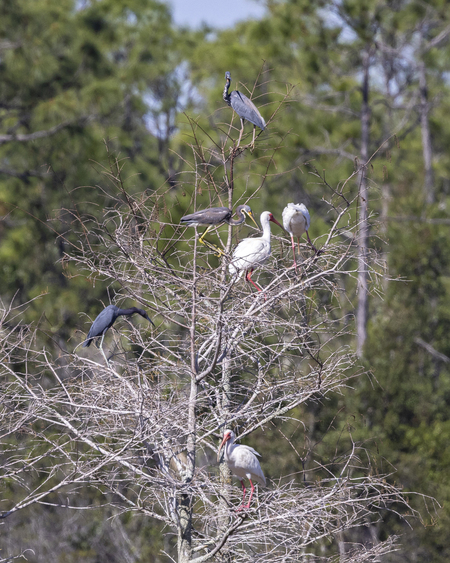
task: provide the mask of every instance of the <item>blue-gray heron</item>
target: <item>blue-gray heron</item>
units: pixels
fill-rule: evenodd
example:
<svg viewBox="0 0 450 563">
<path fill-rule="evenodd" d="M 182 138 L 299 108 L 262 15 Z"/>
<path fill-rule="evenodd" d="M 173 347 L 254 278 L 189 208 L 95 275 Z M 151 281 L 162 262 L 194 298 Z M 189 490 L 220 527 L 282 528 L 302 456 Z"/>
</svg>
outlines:
<svg viewBox="0 0 450 563">
<path fill-rule="evenodd" d="M 198 211 L 182 217 L 180 223 L 187 226 L 206 226 L 207 228 L 199 238 L 199 242 L 214 251 L 218 253 L 218 256 L 223 255 L 223 251 L 215 245 L 203 239 L 205 235 L 213 228 L 225 223 L 229 224 L 233 226 L 242 224 L 247 216 L 251 218 L 255 225 L 259 228 L 254 218 L 252 210 L 249 205 L 240 205 L 236 208 L 235 213 L 239 219 L 232 219 L 233 211 L 226 207 L 214 207 Z"/>
<path fill-rule="evenodd" d="M 300 204 L 288 203 L 284 209 L 282 215 L 284 229 L 290 234 L 293 251 L 295 269 L 297 270 L 295 254 L 294 236 L 296 237 L 299 245 L 299 238 L 306 232 L 308 241 L 317 254 L 317 250 L 311 241 L 308 232 L 310 225 L 310 215 L 308 210 L 304 204 Z"/>
<path fill-rule="evenodd" d="M 223 93 L 223 98 L 232 109 L 239 115 L 241 122 L 241 128 L 237 147 L 239 147 L 244 129 L 244 122 L 247 120 L 254 125 L 253 134 L 253 139 L 251 145 L 253 148 L 254 146 L 256 130 L 257 125 L 261 130 L 265 130 L 266 125 L 265 121 L 256 107 L 248 97 L 236 90 L 229 93 L 229 91 L 231 80 L 231 75 L 228 70 L 225 74 L 226 82 Z"/>
<path fill-rule="evenodd" d="M 254 269 L 264 264 L 270 256 L 271 252 L 271 235 L 270 222 L 274 222 L 283 229 L 282 225 L 275 219 L 271 212 L 265 210 L 260 217 L 263 233 L 262 237 L 249 238 L 245 238 L 238 244 L 233 253 L 231 261 L 229 265 L 229 272 L 232 277 L 239 277 L 246 271 L 246 281 L 251 283 L 258 291 L 262 291 L 260 287 L 251 279 L 251 275 Z"/>
<path fill-rule="evenodd" d="M 102 342 L 104 336 L 107 331 L 114 323 L 117 318 L 122 315 L 127 316 L 137 313 L 154 325 L 152 321 L 144 310 L 134 307 L 125 309 L 121 309 L 114 305 L 109 305 L 96 317 L 83 344 L 83 347 L 89 347 L 93 340 L 99 337 L 102 337 Z"/>
</svg>

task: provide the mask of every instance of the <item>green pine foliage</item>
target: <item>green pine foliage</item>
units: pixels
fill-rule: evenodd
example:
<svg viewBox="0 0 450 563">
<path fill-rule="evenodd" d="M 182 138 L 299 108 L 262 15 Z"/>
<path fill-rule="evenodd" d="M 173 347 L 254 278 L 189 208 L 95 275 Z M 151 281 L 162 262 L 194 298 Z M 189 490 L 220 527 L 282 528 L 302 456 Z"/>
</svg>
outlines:
<svg viewBox="0 0 450 563">
<path fill-rule="evenodd" d="M 157 235 L 161 229 L 173 232 L 183 214 L 212 205 L 228 205 L 222 170 L 207 166 L 195 192 L 191 156 L 217 165 L 212 132 L 227 136 L 232 112 L 222 99 L 225 70 L 232 71 L 232 86 L 251 96 L 269 125 L 259 137 L 252 159 L 240 158 L 235 165 L 236 202 L 249 201 L 256 215 L 269 208 L 279 220 L 286 202 L 305 202 L 312 213 L 311 237 L 319 243 L 329 221 L 323 199 L 332 199 L 326 186 L 339 187 L 354 170 L 360 147 L 361 47 L 373 45 L 373 65 L 370 96 L 372 161 L 369 169 L 372 248 L 388 253 L 388 281 L 382 299 L 374 283 L 364 363 L 373 373 L 372 379 L 354 377 L 354 388 L 347 397 L 336 397 L 296 412 L 304 427 L 289 423 L 266 430 L 275 443 L 272 449 L 253 443 L 268 462 L 269 475 L 292 474 L 305 481 L 315 458 L 326 465 L 351 446 L 351 438 L 367 445 L 376 472 L 393 472 L 392 479 L 408 490 L 431 494 L 444 506 L 438 515 L 424 513 L 425 528 L 416 525 L 412 533 L 391 517 L 376 526 L 381 539 L 387 526 L 408 534 L 403 550 L 437 563 L 449 560 L 445 531 L 448 527 L 450 402 L 449 209 L 449 134 L 448 40 L 423 53 L 413 30 L 426 26 L 429 42 L 448 26 L 447 3 L 347 1 L 341 3 L 296 1 L 268 2 L 268 14 L 260 21 L 241 22 L 231 29 L 209 33 L 174 29 L 167 6 L 155 1 L 110 0 L 84 1 L 17 0 L 0 5 L 0 297 L 5 302 L 30 303 L 22 318 L 24 323 L 39 322 L 42 339 L 62 348 L 80 341 L 90 322 L 81 313 L 94 317 L 119 287 L 104 285 L 101 276 L 92 280 L 63 260 L 69 244 L 77 246 L 76 217 L 89 212 L 95 220 L 108 220 L 108 209 L 124 206 L 124 193 L 110 180 L 116 155 L 123 166 L 127 191 L 138 205 L 157 193 L 158 208 L 150 228 Z M 423 192 L 424 173 L 415 62 L 423 59 L 427 70 L 436 203 L 425 206 Z M 351 325 L 357 289 L 352 281 L 332 297 L 349 319 L 342 342 L 352 345 Z M 67 560 L 94 561 L 88 539 L 99 533 L 83 530 Z M 133 535 L 155 534 L 154 552 L 141 551 L 142 562 L 161 549 L 159 532 L 134 523 Z M 300 447 L 303 465 L 279 437 L 282 433 Z M 383 58 L 382 43 L 400 51 L 396 59 Z M 349 199 L 358 193 L 356 177 L 344 190 Z M 231 136 L 237 139 L 240 123 L 235 115 Z M 248 232 L 244 226 L 235 235 L 242 239 Z M 245 142 L 249 141 L 252 127 L 247 123 Z M 388 213 L 381 217 L 384 202 L 388 201 Z M 287 238 L 282 252 L 292 252 Z M 214 258 L 207 256 L 204 264 L 215 265 Z M 342 223 L 343 238 L 352 239 Z M 88 526 L 101 526 L 94 516 Z M 433 355 L 424 343 L 444 356 Z"/>
</svg>

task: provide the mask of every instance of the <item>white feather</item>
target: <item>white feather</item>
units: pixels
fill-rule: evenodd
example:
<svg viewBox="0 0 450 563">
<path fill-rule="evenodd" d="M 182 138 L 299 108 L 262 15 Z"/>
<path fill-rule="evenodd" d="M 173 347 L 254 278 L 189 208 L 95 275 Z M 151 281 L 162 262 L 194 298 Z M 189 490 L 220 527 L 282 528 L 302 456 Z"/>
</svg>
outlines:
<svg viewBox="0 0 450 563">
<path fill-rule="evenodd" d="M 299 237 L 309 230 L 310 224 L 310 215 L 307 208 L 304 204 L 300 204 L 288 203 L 284 209 L 282 214 L 283 226 L 287 232 L 289 232 L 292 236 Z"/>
<path fill-rule="evenodd" d="M 260 237 L 243 239 L 234 250 L 231 261 L 229 265 L 229 273 L 234 277 L 239 277 L 246 271 L 257 268 L 265 263 L 271 255 L 271 244 L 270 240 L 271 236 L 270 222 L 272 215 L 270 212 L 266 211 L 261 214 L 260 219 L 264 234 Z"/>
</svg>

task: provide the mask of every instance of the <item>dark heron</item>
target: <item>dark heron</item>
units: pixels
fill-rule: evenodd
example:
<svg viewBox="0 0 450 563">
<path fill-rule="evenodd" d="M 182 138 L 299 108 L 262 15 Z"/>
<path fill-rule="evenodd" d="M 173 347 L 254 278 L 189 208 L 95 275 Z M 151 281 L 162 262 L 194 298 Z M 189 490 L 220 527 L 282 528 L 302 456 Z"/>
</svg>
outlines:
<svg viewBox="0 0 450 563">
<path fill-rule="evenodd" d="M 236 208 L 235 213 L 239 219 L 232 219 L 233 211 L 226 207 L 216 207 L 200 210 L 192 214 L 184 216 L 180 219 L 181 224 L 189 226 L 206 226 L 207 228 L 199 238 L 199 242 L 214 251 L 218 253 L 218 256 L 223 255 L 223 251 L 213 244 L 203 239 L 205 235 L 213 228 L 225 223 L 229 224 L 233 226 L 242 224 L 247 216 L 251 218 L 255 225 L 259 228 L 255 220 L 250 206 L 246 205 L 240 205 Z"/>
<path fill-rule="evenodd" d="M 256 107 L 248 97 L 236 90 L 229 93 L 229 91 L 231 80 L 231 75 L 228 70 L 225 74 L 226 83 L 223 92 L 223 98 L 232 109 L 239 115 L 241 122 L 241 129 L 237 146 L 239 147 L 244 128 L 244 122 L 247 120 L 254 125 L 253 134 L 253 139 L 251 145 L 253 148 L 255 142 L 256 126 L 263 130 L 265 129 L 266 125 L 265 121 Z"/>
<path fill-rule="evenodd" d="M 83 344 L 83 347 L 89 347 L 92 341 L 98 337 L 102 337 L 101 342 L 103 342 L 103 338 L 108 329 L 112 326 L 118 317 L 122 315 L 127 316 L 137 313 L 146 319 L 154 325 L 152 321 L 144 310 L 134 307 L 125 309 L 121 309 L 114 305 L 109 305 L 96 317 Z"/>
</svg>

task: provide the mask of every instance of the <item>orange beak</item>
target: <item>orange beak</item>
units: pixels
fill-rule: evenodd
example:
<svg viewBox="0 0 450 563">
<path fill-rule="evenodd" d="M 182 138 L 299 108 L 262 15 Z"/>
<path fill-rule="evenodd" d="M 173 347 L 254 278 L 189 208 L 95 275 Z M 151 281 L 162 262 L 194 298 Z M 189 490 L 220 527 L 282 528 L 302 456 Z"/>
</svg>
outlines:
<svg viewBox="0 0 450 563">
<path fill-rule="evenodd" d="M 217 456 L 217 462 L 220 462 L 220 456 L 221 450 L 225 443 L 229 440 L 231 435 L 228 432 L 224 437 L 222 442 L 219 448 L 219 450 Z"/>
<path fill-rule="evenodd" d="M 279 226 L 280 226 L 281 229 L 286 232 L 284 228 L 273 216 L 272 214 L 269 220 L 275 223 Z"/>
</svg>

